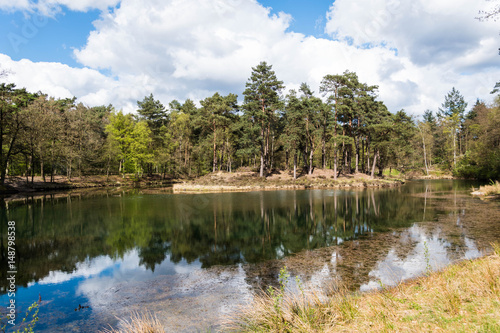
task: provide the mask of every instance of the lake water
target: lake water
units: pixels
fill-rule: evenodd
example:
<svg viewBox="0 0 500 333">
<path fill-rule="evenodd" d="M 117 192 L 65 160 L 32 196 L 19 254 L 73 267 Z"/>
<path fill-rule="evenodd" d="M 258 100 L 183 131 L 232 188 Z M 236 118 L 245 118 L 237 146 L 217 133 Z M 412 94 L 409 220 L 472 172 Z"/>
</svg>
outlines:
<svg viewBox="0 0 500 333">
<path fill-rule="evenodd" d="M 456 260 L 477 257 L 489 250 L 491 242 L 500 240 L 500 203 L 484 202 L 469 195 L 473 182 L 440 180 L 411 182 L 399 188 L 372 190 L 311 190 L 200 194 L 172 194 L 169 189 L 92 191 L 75 194 L 48 195 L 17 201 L 2 200 L 0 231 L 2 235 L 0 270 L 0 305 L 3 314 L 9 301 L 7 279 L 7 221 L 16 221 L 16 304 L 21 313 L 32 303 L 42 298 L 36 332 L 91 332 L 118 324 L 118 318 L 126 318 L 133 312 L 154 311 L 169 331 L 205 331 L 220 324 L 223 317 L 251 300 L 255 291 L 277 283 L 279 269 L 286 265 L 292 276 L 299 276 L 308 287 L 322 287 L 337 279 L 353 290 L 369 290 L 382 285 L 391 285 L 422 274 L 429 268 L 439 269 Z"/>
</svg>

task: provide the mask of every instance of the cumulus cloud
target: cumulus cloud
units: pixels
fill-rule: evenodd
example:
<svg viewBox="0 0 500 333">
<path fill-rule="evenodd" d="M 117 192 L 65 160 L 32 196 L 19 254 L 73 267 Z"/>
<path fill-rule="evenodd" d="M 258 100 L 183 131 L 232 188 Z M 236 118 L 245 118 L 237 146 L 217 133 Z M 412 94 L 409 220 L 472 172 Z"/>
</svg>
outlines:
<svg viewBox="0 0 500 333">
<path fill-rule="evenodd" d="M 475 19 L 482 5 L 480 1 L 457 0 L 443 0 L 438 2 L 426 0 L 420 0 L 408 2 L 397 0 L 364 0 L 358 1 L 338 0 L 332 6 L 329 12 L 326 32 L 338 38 L 351 40 L 355 45 L 362 45 L 368 43 L 396 48 L 401 55 L 410 57 L 413 63 L 421 65 L 446 62 L 462 54 L 478 48 L 483 38 L 497 35 L 497 27 L 491 22 L 480 22 Z M 491 57 L 497 55 L 493 53 Z"/>
<path fill-rule="evenodd" d="M 120 82 L 113 79 L 102 74 L 97 70 L 86 68 L 73 68 L 63 64 L 46 62 L 35 62 L 25 59 L 18 61 L 14 61 L 6 55 L 0 54 L 0 63 L 7 72 L 7 76 L 0 81 L 14 82 L 19 87 L 24 87 L 33 92 L 41 91 L 51 96 L 59 98 L 70 98 L 77 96 L 79 101 L 91 106 L 98 105 L 106 105 L 115 101 L 124 101 L 116 104 L 120 107 L 127 107 L 131 110 L 135 107 L 130 101 L 131 98 L 137 98 L 145 96 L 147 90 L 147 86 L 142 89 L 136 87 L 136 81 L 130 78 L 126 78 Z"/>
<path fill-rule="evenodd" d="M 492 24 L 479 22 L 473 18 L 478 12 L 477 4 L 464 0 L 457 1 L 445 0 L 437 4 L 428 0 L 418 0 L 408 3 L 397 0 L 356 1 L 336 0 L 328 12 L 325 30 L 332 38 L 318 38 L 288 31 L 292 17 L 285 13 L 271 15 L 270 10 L 254 0 L 137 0 L 109 1 L 86 0 L 78 1 L 39 1 L 52 8 L 63 5 L 73 10 L 101 9 L 102 13 L 85 45 L 74 51 L 74 56 L 85 68 L 77 69 L 58 64 L 9 61 L 10 66 L 16 74 L 11 76 L 18 84 L 52 93 L 75 95 L 89 105 L 112 104 L 129 112 L 135 111 L 136 101 L 152 93 L 165 104 L 174 99 L 182 101 L 188 98 L 198 101 L 216 92 L 241 94 L 253 67 L 263 60 L 273 65 L 279 79 L 283 80 L 287 88 L 298 88 L 301 82 L 307 82 L 317 92 L 323 75 L 341 73 L 348 70 L 357 72 L 361 80 L 370 84 L 379 84 L 379 96 L 393 112 L 403 108 L 413 114 L 422 114 L 425 109 L 437 109 L 448 91 L 455 85 L 472 103 L 476 98 L 489 99 L 489 92 L 500 74 L 497 64 L 497 31 Z"/>
</svg>

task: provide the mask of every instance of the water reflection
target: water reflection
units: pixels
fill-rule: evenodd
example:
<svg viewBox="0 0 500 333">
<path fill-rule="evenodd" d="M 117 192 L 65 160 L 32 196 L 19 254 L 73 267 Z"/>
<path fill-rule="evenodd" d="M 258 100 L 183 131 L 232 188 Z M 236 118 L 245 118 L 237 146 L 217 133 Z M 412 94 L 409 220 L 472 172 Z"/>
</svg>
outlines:
<svg viewBox="0 0 500 333">
<path fill-rule="evenodd" d="M 86 198 L 79 196 L 28 198 L 26 204 L 17 207 L 11 203 L 4 203 L 2 226 L 9 220 L 16 220 L 19 275 L 19 284 L 25 286 L 44 278 L 53 272 L 75 272 L 80 264 L 103 255 L 115 260 L 124 258 L 125 253 L 134 249 L 138 250 L 139 265 L 153 272 L 167 258 L 174 263 L 199 261 L 203 268 L 242 263 L 256 263 L 264 260 L 279 259 L 304 250 L 336 245 L 368 233 L 385 230 L 389 228 L 409 226 L 419 218 L 415 213 L 422 210 L 422 200 L 399 195 L 400 189 L 393 190 L 352 192 L 328 190 L 235 193 L 188 195 L 151 195 L 118 193 Z M 5 291 L 5 280 L 1 279 L 1 290 Z M 1 245 L 3 255 L 6 251 L 4 241 Z M 1 266 L 6 267 L 6 261 L 2 259 Z"/>
<path fill-rule="evenodd" d="M 48 322 L 57 323 L 63 330 L 80 329 L 85 325 L 97 326 L 116 322 L 115 315 L 122 316 L 135 309 L 147 308 L 159 312 L 171 329 L 202 329 L 214 323 L 220 314 L 227 312 L 251 297 L 251 290 L 277 284 L 278 271 L 285 263 L 294 275 L 299 275 L 308 286 L 323 286 L 336 278 L 344 281 L 350 288 L 365 290 L 383 285 L 390 285 L 423 273 L 429 264 L 436 269 L 460 258 L 477 256 L 494 240 L 499 238 L 499 205 L 494 203 L 484 203 L 467 195 L 471 184 L 449 181 L 421 182 L 394 189 L 354 191 L 326 190 L 233 193 L 187 195 L 140 191 L 51 197 L 27 198 L 22 204 L 3 200 L 1 214 L 2 230 L 1 288 L 4 293 L 6 268 L 5 229 L 6 221 L 15 220 L 17 227 L 18 272 L 19 297 L 25 305 L 43 295 L 45 315 L 51 320 L 42 320 L 39 328 L 54 331 Z M 189 319 L 196 311 L 207 311 L 207 319 L 197 322 Z M 80 304 L 91 306 L 85 311 L 73 311 Z M 428 263 L 424 258 L 428 248 Z M 5 294 L 0 301 L 5 304 Z"/>
</svg>

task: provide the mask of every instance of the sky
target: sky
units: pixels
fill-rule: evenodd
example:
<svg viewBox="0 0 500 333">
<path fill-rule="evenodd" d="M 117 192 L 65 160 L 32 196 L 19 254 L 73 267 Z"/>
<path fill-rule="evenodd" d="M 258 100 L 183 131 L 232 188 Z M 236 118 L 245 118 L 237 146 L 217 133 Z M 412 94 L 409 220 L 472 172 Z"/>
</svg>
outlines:
<svg viewBox="0 0 500 333">
<path fill-rule="evenodd" d="M 362 82 L 379 86 L 378 97 L 394 113 L 402 109 L 417 117 L 428 109 L 436 112 L 453 86 L 460 91 L 471 107 L 478 98 L 490 104 L 494 97 L 489 93 L 500 78 L 500 22 L 477 20 L 478 12 L 493 7 L 499 0 L 442 0 L 438 2 L 429 0 L 339 0 L 333 1 L 259 0 L 0 0 L 0 70 L 7 71 L 0 81 L 12 83 L 34 92 L 41 91 L 57 98 L 77 97 L 79 101 L 89 106 L 110 105 L 127 112 L 135 112 L 138 101 L 151 94 L 165 105 L 174 99 L 183 102 L 188 98 L 197 102 L 218 92 L 222 94 L 236 93 L 242 101 L 242 94 L 253 67 L 264 61 L 273 66 L 277 76 L 287 86 L 283 94 L 306 81 L 319 97 L 320 80 L 327 74 L 340 74 L 347 70 L 356 72 Z"/>
</svg>

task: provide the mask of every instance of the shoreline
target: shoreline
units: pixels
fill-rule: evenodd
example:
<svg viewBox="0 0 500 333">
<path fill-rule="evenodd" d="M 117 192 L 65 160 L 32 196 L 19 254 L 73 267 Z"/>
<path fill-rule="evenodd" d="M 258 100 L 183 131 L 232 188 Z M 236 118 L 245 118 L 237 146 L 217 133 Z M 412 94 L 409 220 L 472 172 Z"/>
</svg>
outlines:
<svg viewBox="0 0 500 333">
<path fill-rule="evenodd" d="M 322 298 L 321 291 L 306 292 L 301 288 L 299 294 L 285 294 L 285 289 L 274 289 L 274 294 L 262 293 L 251 305 L 241 308 L 238 314 L 231 316 L 224 325 L 224 329 L 246 332 L 262 331 L 273 332 L 291 331 L 340 332 L 365 331 L 462 331 L 466 332 L 487 331 L 497 331 L 500 327 L 499 323 L 500 315 L 497 308 L 500 288 L 500 245 L 492 243 L 493 251 L 475 259 L 460 260 L 438 271 L 428 272 L 421 276 L 404 281 L 395 286 L 387 287 L 383 285 L 375 291 L 353 293 L 340 286 L 334 286 L 325 291 L 331 295 Z"/>
<path fill-rule="evenodd" d="M 484 185 L 479 187 L 479 189 L 475 190 L 471 193 L 472 196 L 477 197 L 478 197 L 483 200 L 499 200 L 500 198 L 500 182 L 498 181 L 493 182 L 489 185 Z"/>
<path fill-rule="evenodd" d="M 256 172 L 249 171 L 221 172 L 210 173 L 193 179 L 179 178 L 170 178 L 162 179 L 157 175 L 144 177 L 139 180 L 135 179 L 134 175 L 114 175 L 108 176 L 102 175 L 75 177 L 69 182 L 65 176 L 56 176 L 54 182 L 45 182 L 37 175 L 33 184 L 27 184 L 25 178 L 17 176 L 8 178 L 4 186 L 0 188 L 0 196 L 6 198 L 44 195 L 70 191 L 85 191 L 93 189 L 133 188 L 144 189 L 164 188 L 171 187 L 174 194 L 236 192 L 319 189 L 350 189 L 387 188 L 401 186 L 408 181 L 419 180 L 454 179 L 451 175 L 410 177 L 405 179 L 386 176 L 373 178 L 363 173 L 340 175 L 335 181 L 333 170 L 325 169 L 317 169 L 310 175 L 300 174 L 297 179 L 293 179 L 290 171 L 277 171 L 261 178 Z"/>
<path fill-rule="evenodd" d="M 264 191 L 285 190 L 322 189 L 351 188 L 355 189 L 370 188 L 382 188 L 399 186 L 405 183 L 406 180 L 386 177 L 372 179 L 364 174 L 343 175 L 336 180 L 333 179 L 333 170 L 318 170 L 312 175 L 302 175 L 294 180 L 290 175 L 283 171 L 261 178 L 252 172 L 234 172 L 230 173 L 222 172 L 213 173 L 190 180 L 179 178 L 168 178 L 163 180 L 158 176 L 151 176 L 137 180 L 129 175 L 125 177 L 115 175 L 107 177 L 103 175 L 80 177 L 76 177 L 69 181 L 63 176 L 57 176 L 54 182 L 45 182 L 39 177 L 35 177 L 34 184 L 27 184 L 25 179 L 21 177 L 14 177 L 8 178 L 5 185 L 0 188 L 0 196 L 6 198 L 23 196 L 43 195 L 66 191 L 73 191 L 95 189 L 128 188 L 139 188 L 143 189 L 159 187 L 171 187 L 174 193 L 203 193 Z"/>
<path fill-rule="evenodd" d="M 39 177 L 35 177 L 36 181 L 32 184 L 27 184 L 25 178 L 17 177 L 8 178 L 5 185 L 0 188 L 0 196 L 6 198 L 20 196 L 34 196 L 52 194 L 56 193 L 82 190 L 83 191 L 95 189 L 95 190 L 121 188 L 143 188 L 163 186 L 165 187 L 170 186 L 177 180 L 170 179 L 162 180 L 157 177 L 146 178 L 136 181 L 129 177 L 124 178 L 120 176 L 115 175 L 107 177 L 102 175 L 96 176 L 76 177 L 69 182 L 66 177 L 60 176 L 55 177 L 55 182 L 45 182 Z"/>
<path fill-rule="evenodd" d="M 271 174 L 266 177 L 259 177 L 258 174 L 250 171 L 236 172 L 231 173 L 223 172 L 218 172 L 199 177 L 193 180 L 176 183 L 172 186 L 174 193 L 246 192 L 255 191 L 292 190 L 317 189 L 330 189 L 351 188 L 355 189 L 372 188 L 392 187 L 399 186 L 405 183 L 404 179 L 388 178 L 390 177 L 372 179 L 368 175 L 361 173 L 342 175 L 335 180 L 333 170 L 326 169 L 317 169 L 310 175 L 300 175 L 297 179 L 293 179 L 291 172 L 287 171 L 278 171 Z"/>
<path fill-rule="evenodd" d="M 270 191 L 289 190 L 323 189 L 348 189 L 385 188 L 400 186 L 405 183 L 405 181 L 399 180 L 381 180 L 379 179 L 369 183 L 367 182 L 354 182 L 356 183 L 338 181 L 335 183 L 322 183 L 300 184 L 287 184 L 245 185 L 213 185 L 197 184 L 183 183 L 173 184 L 172 188 L 174 193 L 207 193 L 230 192 Z"/>
</svg>

